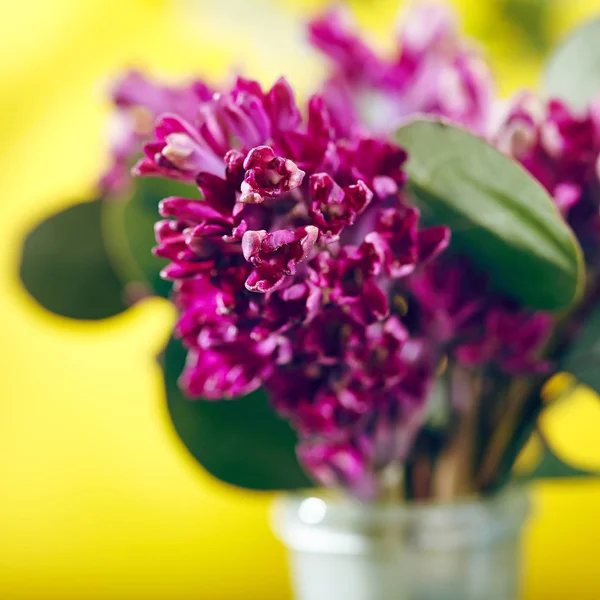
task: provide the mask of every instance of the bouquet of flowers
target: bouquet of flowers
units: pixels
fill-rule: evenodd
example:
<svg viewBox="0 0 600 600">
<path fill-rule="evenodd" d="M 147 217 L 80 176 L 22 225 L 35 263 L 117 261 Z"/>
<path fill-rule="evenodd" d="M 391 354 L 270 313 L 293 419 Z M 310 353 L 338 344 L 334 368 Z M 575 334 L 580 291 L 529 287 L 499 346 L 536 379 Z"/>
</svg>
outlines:
<svg viewBox="0 0 600 600">
<path fill-rule="evenodd" d="M 563 397 L 578 381 L 600 390 L 599 371 L 593 369 L 595 346 L 600 329 L 600 110 L 596 22 L 579 30 L 553 53 L 546 69 L 542 96 L 524 92 L 504 104 L 496 98 L 489 70 L 475 47 L 460 36 L 453 14 L 441 6 L 425 4 L 414 7 L 401 22 L 396 50 L 385 56 L 364 43 L 342 12 L 331 11 L 309 22 L 306 36 L 329 64 L 329 74 L 305 103 L 298 100 L 285 77 L 266 87 L 242 76 L 217 86 L 198 80 L 175 86 L 161 84 L 136 71 L 125 74 L 114 86 L 113 161 L 98 183 L 98 199 L 76 205 L 42 223 L 25 240 L 20 274 L 29 292 L 51 311 L 78 319 L 107 318 L 149 294 L 170 298 L 180 313 L 171 339 L 160 359 L 170 417 L 183 443 L 206 469 L 225 482 L 254 489 L 296 489 L 316 484 L 339 487 L 362 499 L 446 499 L 495 491 L 505 484 L 546 403 Z M 564 464 L 544 440 L 544 457 L 528 477 L 583 476 L 592 474 Z"/>
</svg>

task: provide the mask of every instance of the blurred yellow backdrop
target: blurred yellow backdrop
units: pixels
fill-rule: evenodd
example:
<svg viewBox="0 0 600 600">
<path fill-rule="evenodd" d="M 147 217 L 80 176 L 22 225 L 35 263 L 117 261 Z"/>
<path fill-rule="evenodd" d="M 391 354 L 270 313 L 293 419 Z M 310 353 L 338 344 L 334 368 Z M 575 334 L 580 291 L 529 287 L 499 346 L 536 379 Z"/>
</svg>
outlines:
<svg viewBox="0 0 600 600">
<path fill-rule="evenodd" d="M 169 305 L 152 299 L 109 321 L 84 325 L 46 314 L 24 293 L 17 280 L 18 249 L 22 235 L 34 222 L 62 205 L 85 197 L 108 160 L 103 128 L 106 111 L 102 82 L 124 67 L 134 65 L 179 76 L 192 71 L 216 77 L 230 65 L 250 65 L 266 81 L 285 71 L 304 89 L 311 85 L 317 64 L 293 50 L 300 31 L 294 20 L 322 1 L 227 0 L 211 3 L 200 0 L 5 0 L 0 21 L 0 210 L 0 371 L 0 599 L 211 599 L 278 600 L 289 598 L 284 552 L 269 532 L 267 515 L 270 496 L 232 490 L 210 479 L 186 454 L 168 425 L 152 357 L 165 340 L 173 317 Z M 527 538 L 526 598 L 550 600 L 568 597 L 582 600 L 600 598 L 597 550 L 600 540 L 600 482 L 542 485 L 534 490 L 535 512 Z M 500 13 L 500 0 L 455 0 L 469 32 L 481 38 L 497 70 L 503 94 L 522 84 L 534 85 L 537 58 L 527 51 L 519 32 Z M 600 406 L 594 396 L 581 394 L 572 404 L 562 405 L 548 424 L 559 444 L 582 463 L 600 465 Z M 600 10 L 600 3 L 581 0 L 554 0 L 550 9 L 551 35 L 557 36 L 590 13 Z M 388 0 L 351 1 L 366 27 L 378 32 L 386 28 L 397 4 Z"/>
</svg>

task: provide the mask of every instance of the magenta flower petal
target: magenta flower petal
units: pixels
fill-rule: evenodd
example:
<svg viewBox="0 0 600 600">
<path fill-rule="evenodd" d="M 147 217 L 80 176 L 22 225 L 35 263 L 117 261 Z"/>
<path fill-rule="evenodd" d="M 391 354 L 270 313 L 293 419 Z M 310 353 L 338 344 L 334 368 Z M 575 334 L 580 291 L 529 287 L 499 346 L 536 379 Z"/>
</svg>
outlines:
<svg viewBox="0 0 600 600">
<path fill-rule="evenodd" d="M 297 128 L 301 122 L 302 117 L 295 101 L 292 89 L 288 82 L 284 78 L 280 78 L 273 86 L 266 96 L 266 106 L 275 128 L 279 131 L 288 131 Z"/>
<path fill-rule="evenodd" d="M 251 291 L 264 293 L 275 289 L 282 284 L 286 276 L 295 274 L 297 265 L 305 260 L 309 255 L 318 237 L 318 230 L 312 226 L 300 227 L 294 231 L 281 230 L 270 233 L 264 231 L 247 231 L 242 238 L 242 250 L 247 261 L 253 264 L 255 268 L 250 274 L 246 282 L 246 288 Z"/>
<path fill-rule="evenodd" d="M 359 73 L 376 80 L 383 67 L 383 65 L 369 47 L 357 36 L 353 32 L 349 14 L 340 10 L 338 11 L 331 11 L 314 20 L 308 26 L 309 41 L 327 55 L 343 72 L 349 79 L 354 79 Z"/>
<path fill-rule="evenodd" d="M 180 379 L 181 386 L 190 397 L 195 398 L 199 397 L 210 400 L 216 400 L 224 398 L 234 398 L 246 395 L 259 388 L 265 375 L 271 368 L 271 362 L 268 357 L 264 356 L 257 352 L 254 343 L 237 341 L 235 343 L 213 350 L 201 350 L 193 348 L 189 350 L 185 368 Z"/>
<path fill-rule="evenodd" d="M 109 194 L 119 193 L 130 185 L 130 165 L 132 160 L 139 152 L 140 145 L 151 139 L 155 120 L 161 113 L 174 112 L 186 119 L 194 119 L 198 109 L 198 104 L 209 100 L 214 92 L 204 82 L 194 81 L 178 86 L 168 86 L 150 79 L 138 71 L 128 71 L 115 84 L 112 91 L 112 96 L 116 111 L 111 115 L 110 140 L 113 162 L 100 181 L 100 187 Z M 140 166 L 140 171 L 147 174 L 157 174 L 150 163 Z"/>
<path fill-rule="evenodd" d="M 329 12 L 311 22 L 308 28 L 309 41 L 330 59 L 332 65 L 330 77 L 324 88 L 324 95 L 338 133 L 346 135 L 365 128 L 379 134 L 392 132 L 407 115 L 418 113 L 429 113 L 447 117 L 481 134 L 486 132 L 492 100 L 493 87 L 489 71 L 473 48 L 460 38 L 455 18 L 450 9 L 438 3 L 416 3 L 405 15 L 394 52 L 390 58 L 378 55 L 356 34 L 356 28 L 342 12 Z"/>
<path fill-rule="evenodd" d="M 371 190 L 361 181 L 342 189 L 327 173 L 319 173 L 311 176 L 310 181 L 311 199 L 310 210 L 314 222 L 328 242 L 336 241 L 345 227 L 354 224 L 358 215 L 362 213 L 370 203 L 373 197 Z"/>
<path fill-rule="evenodd" d="M 432 260 L 447 248 L 450 242 L 451 230 L 447 227 L 432 227 L 418 232 L 419 258 L 421 264 Z"/>
<path fill-rule="evenodd" d="M 230 94 L 218 96 L 216 101 L 220 115 L 229 131 L 239 139 L 244 147 L 251 147 L 263 144 L 271 135 L 271 123 L 264 106 L 262 98 L 252 93 L 239 89 Z"/>
<path fill-rule="evenodd" d="M 276 156 L 272 148 L 268 146 L 260 146 L 251 149 L 244 161 L 243 166 L 246 171 L 244 179 L 241 185 L 241 194 L 239 201 L 243 203 L 261 203 L 267 198 L 273 198 L 294 190 L 301 185 L 305 173 L 291 160 Z"/>
<path fill-rule="evenodd" d="M 156 175 L 189 181 L 194 181 L 200 172 L 205 172 L 224 177 L 225 171 L 225 166 L 222 158 L 218 156 L 210 145 L 201 135 L 200 131 L 176 115 L 164 114 L 157 120 L 155 132 L 157 140 L 145 146 L 146 158 L 142 159 L 133 169 L 135 175 Z"/>
<path fill-rule="evenodd" d="M 368 465 L 357 448 L 348 443 L 332 443 L 315 441 L 302 443 L 298 449 L 298 458 L 312 476 L 322 485 L 330 487 L 344 487 L 352 489 L 362 497 L 367 497 L 372 490 L 368 480 L 369 474 Z"/>
</svg>

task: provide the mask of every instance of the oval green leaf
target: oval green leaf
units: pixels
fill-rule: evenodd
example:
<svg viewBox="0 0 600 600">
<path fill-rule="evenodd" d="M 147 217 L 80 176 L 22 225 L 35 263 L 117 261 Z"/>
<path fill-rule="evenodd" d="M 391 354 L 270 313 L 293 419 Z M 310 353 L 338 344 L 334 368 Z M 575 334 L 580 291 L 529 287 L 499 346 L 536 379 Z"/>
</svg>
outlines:
<svg viewBox="0 0 600 600">
<path fill-rule="evenodd" d="M 171 282 L 163 280 L 160 276 L 160 271 L 168 264 L 166 260 L 155 257 L 152 253 L 152 249 L 156 244 L 154 233 L 154 224 L 161 218 L 158 212 L 158 204 L 164 197 L 177 196 L 192 198 L 201 198 L 200 192 L 196 187 L 179 182 L 160 178 L 136 178 L 133 182 L 133 191 L 130 197 L 118 198 L 105 203 L 104 232 L 111 254 L 114 258 L 122 277 L 127 281 L 136 281 L 145 283 L 155 295 L 168 298 L 172 286 Z"/>
<path fill-rule="evenodd" d="M 236 486 L 256 490 L 289 490 L 310 487 L 311 483 L 299 465 L 295 455 L 296 435 L 287 423 L 276 416 L 264 391 L 260 390 L 240 399 L 215 401 L 201 400 L 190 400 L 184 397 L 178 386 L 177 381 L 185 362 L 185 353 L 179 341 L 171 339 L 163 355 L 165 389 L 169 414 L 177 434 L 194 458 L 211 474 L 222 481 Z"/>
<path fill-rule="evenodd" d="M 500 152 L 484 140 L 460 128 L 439 120 L 418 118 L 396 131 L 396 141 L 410 153 L 407 167 L 410 189 L 414 192 L 425 221 L 434 224 L 444 224 L 452 228 L 452 244 L 454 249 L 470 256 L 489 277 L 496 290 L 512 297 L 528 308 L 539 310 L 560 310 L 568 307 L 578 298 L 583 281 L 583 261 L 580 248 L 571 230 L 559 214 L 547 192 L 518 164 Z"/>
<path fill-rule="evenodd" d="M 598 477 L 600 473 L 586 470 L 570 464 L 562 460 L 556 453 L 542 434 L 538 430 L 542 445 L 542 455 L 540 461 L 532 473 L 522 478 L 526 480 L 541 479 L 560 479 L 581 478 Z"/>
<path fill-rule="evenodd" d="M 25 238 L 20 263 L 20 277 L 27 291 L 46 309 L 59 315 L 81 320 L 98 320 L 118 314 L 127 308 L 123 285 L 114 270 L 105 247 L 101 229 L 102 199 L 72 206 L 52 216 L 35 227 Z"/>
<path fill-rule="evenodd" d="M 579 110 L 585 110 L 591 102 L 599 96 L 600 92 L 600 18 L 596 18 L 585 23 L 576 29 L 561 42 L 557 46 L 550 55 L 545 67 L 542 80 L 542 90 L 549 97 L 555 97 L 567 102 L 573 108 Z"/>
<path fill-rule="evenodd" d="M 578 334 L 570 345 L 565 353 L 559 360 L 558 370 L 570 373 L 576 378 L 578 382 L 592 388 L 596 393 L 600 393 L 600 307 L 597 307 L 583 324 Z"/>
</svg>

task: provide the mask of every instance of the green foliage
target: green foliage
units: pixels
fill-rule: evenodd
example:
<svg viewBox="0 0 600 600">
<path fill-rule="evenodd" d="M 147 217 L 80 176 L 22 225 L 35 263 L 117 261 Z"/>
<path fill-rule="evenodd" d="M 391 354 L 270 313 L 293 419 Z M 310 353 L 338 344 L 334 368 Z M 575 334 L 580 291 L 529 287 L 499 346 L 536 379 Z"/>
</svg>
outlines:
<svg viewBox="0 0 600 600">
<path fill-rule="evenodd" d="M 551 43 L 549 16 L 552 0 L 500 0 L 498 6 L 500 14 L 510 25 L 513 30 L 519 34 L 519 42 L 524 48 L 537 55 L 546 51 Z"/>
<path fill-rule="evenodd" d="M 559 358 L 557 370 L 571 374 L 574 378 L 574 384 L 568 387 L 570 392 L 574 390 L 577 384 L 587 386 L 596 392 L 600 394 L 600 307 L 595 307 L 586 320 L 580 324 L 580 329 L 567 346 L 564 354 Z M 542 460 L 530 478 L 554 478 L 599 476 L 600 473 L 588 471 L 568 464 L 561 460 L 552 449 L 546 440 L 542 438 L 544 446 L 544 451 Z M 557 402 L 570 394 L 563 392 Z"/>
<path fill-rule="evenodd" d="M 143 282 L 148 285 L 154 294 L 167 298 L 173 284 L 160 278 L 160 271 L 168 263 L 164 259 L 156 258 L 150 250 L 155 246 L 154 225 L 160 218 L 158 211 L 159 201 L 166 197 L 175 196 L 190 198 L 201 198 L 200 193 L 196 187 L 175 181 L 158 178 L 137 178 L 133 180 L 134 190 L 130 198 L 104 202 L 104 234 L 119 271 L 124 279 Z"/>
<path fill-rule="evenodd" d="M 38 225 L 27 235 L 23 246 L 20 267 L 20 276 L 27 291 L 46 309 L 60 315 L 76 319 L 93 320 L 106 318 L 117 314 L 126 309 L 123 284 L 116 274 L 107 253 L 101 231 L 101 199 L 72 206 L 52 216 Z"/>
<path fill-rule="evenodd" d="M 168 409 L 176 431 L 188 450 L 205 469 L 220 480 L 237 486 L 258 490 L 269 490 L 296 489 L 311 486 L 310 482 L 298 464 L 295 453 L 296 435 L 286 422 L 276 416 L 264 392 L 260 390 L 240 399 L 215 401 L 200 400 L 192 401 L 183 396 L 177 384 L 177 380 L 184 366 L 185 352 L 178 340 L 170 340 L 163 357 L 165 385 Z"/>
<path fill-rule="evenodd" d="M 548 97 L 557 97 L 567 102 L 574 109 L 585 109 L 600 93 L 600 17 L 585 23 L 575 30 L 553 50 L 548 60 L 543 74 L 542 89 Z"/>
<path fill-rule="evenodd" d="M 532 473 L 525 478 L 528 479 L 556 479 L 579 478 L 597 477 L 599 473 L 588 471 L 569 464 L 565 462 L 558 456 L 545 439 L 542 438 L 543 449 L 541 460 Z"/>
<path fill-rule="evenodd" d="M 540 449 L 541 455 L 535 467 L 529 472 L 518 474 L 517 478 L 523 481 L 527 481 L 537 479 L 559 479 L 582 478 L 597 477 L 600 473 L 588 470 L 569 464 L 560 458 L 538 425 L 532 432 L 534 436 L 534 440 L 540 444 Z"/>
<path fill-rule="evenodd" d="M 408 170 L 410 188 L 414 193 L 426 221 L 451 226 L 453 248 L 469 255 L 489 277 L 494 287 L 532 309 L 557 310 L 569 307 L 579 296 L 583 278 L 583 263 L 581 251 L 573 234 L 559 214 L 547 192 L 522 167 L 479 137 L 443 121 L 430 119 L 417 119 L 397 130 L 396 139 L 409 153 Z"/>
<path fill-rule="evenodd" d="M 596 393 L 600 393 L 600 307 L 597 307 L 582 325 L 578 334 L 569 345 L 566 352 L 561 358 L 559 365 L 559 370 L 572 374 L 578 382 L 592 388 Z"/>
</svg>

